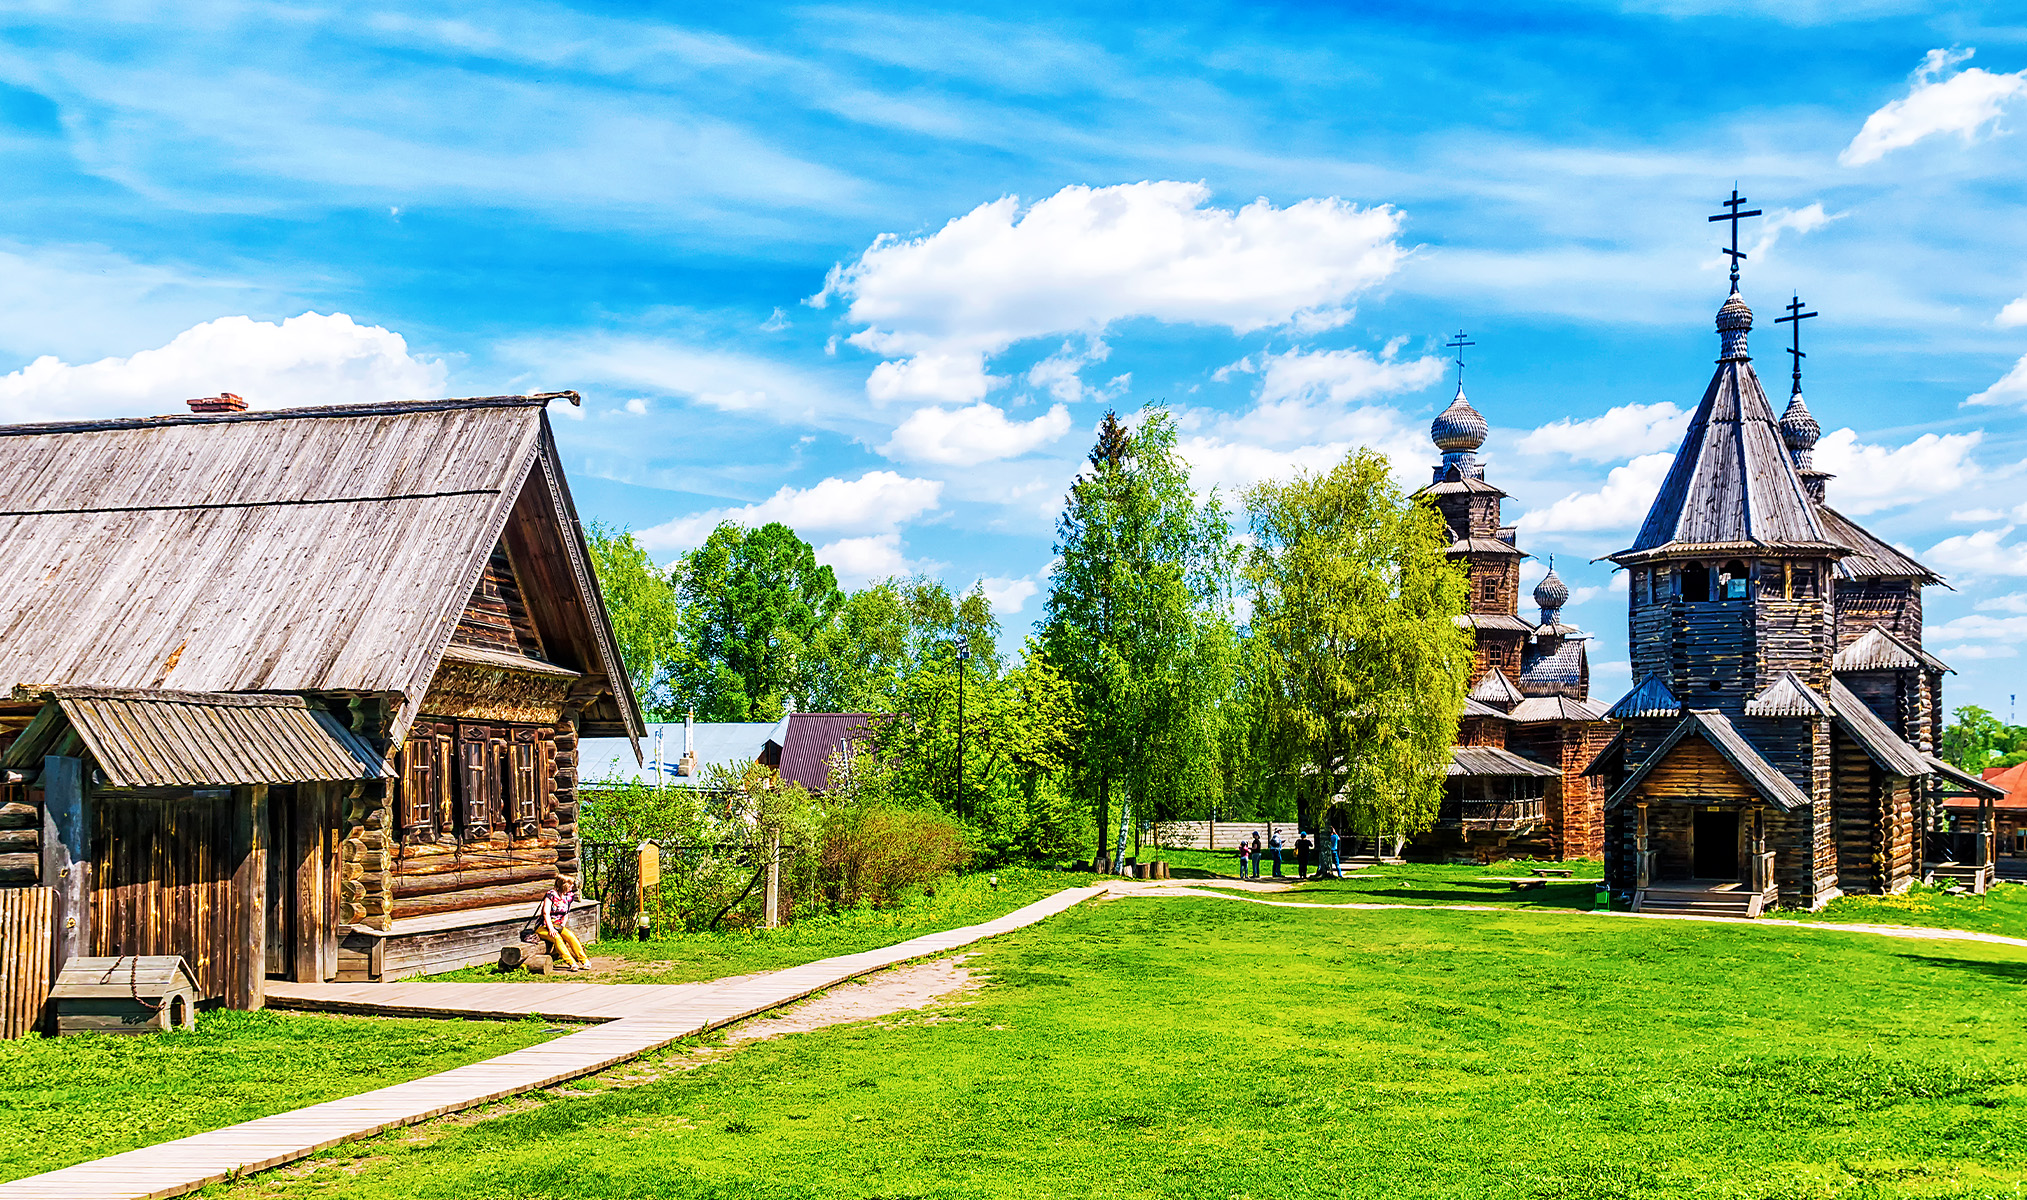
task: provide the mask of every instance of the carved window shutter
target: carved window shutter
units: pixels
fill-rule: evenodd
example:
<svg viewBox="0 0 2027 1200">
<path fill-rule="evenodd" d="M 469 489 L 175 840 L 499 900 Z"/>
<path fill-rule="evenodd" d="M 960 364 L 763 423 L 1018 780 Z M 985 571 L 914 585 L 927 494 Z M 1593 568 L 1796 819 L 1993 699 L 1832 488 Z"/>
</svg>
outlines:
<svg viewBox="0 0 2027 1200">
<path fill-rule="evenodd" d="M 500 828 L 507 824 L 508 815 L 507 793 L 510 789 L 512 772 L 510 744 L 504 735 L 507 730 L 493 729 L 488 742 L 486 809 L 489 828 Z"/>
<path fill-rule="evenodd" d="M 532 739 L 533 731 L 516 731 L 516 740 L 512 747 L 513 779 L 513 822 L 531 832 L 539 820 L 541 789 L 538 776 L 540 757 L 536 743 Z"/>
<path fill-rule="evenodd" d="M 433 834 L 435 826 L 434 800 L 437 793 L 438 775 L 434 739 L 427 734 L 408 738 L 403 745 L 401 785 L 401 823 L 404 833 L 427 836 Z"/>
<path fill-rule="evenodd" d="M 432 822 L 439 830 L 455 830 L 457 815 L 455 803 L 455 765 L 457 761 L 454 740 L 449 734 L 438 733 L 434 739 L 435 788 Z"/>
<path fill-rule="evenodd" d="M 553 736 L 543 736 L 538 743 L 540 758 L 538 770 L 539 813 L 546 814 L 555 808 L 555 742 Z"/>
<path fill-rule="evenodd" d="M 460 726 L 458 752 L 459 795 L 463 831 L 466 838 L 485 838 L 491 833 L 488 802 L 490 745 L 487 736 L 489 730 L 482 726 Z"/>
</svg>

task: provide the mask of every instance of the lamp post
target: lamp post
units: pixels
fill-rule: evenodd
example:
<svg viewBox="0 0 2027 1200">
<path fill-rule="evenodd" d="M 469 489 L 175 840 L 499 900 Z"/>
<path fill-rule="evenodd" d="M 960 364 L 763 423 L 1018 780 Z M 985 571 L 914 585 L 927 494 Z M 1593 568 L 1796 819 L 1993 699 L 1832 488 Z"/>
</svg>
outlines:
<svg viewBox="0 0 2027 1200">
<path fill-rule="evenodd" d="M 959 684 L 959 702 L 958 706 L 956 804 L 957 814 L 962 818 L 968 818 L 964 778 L 964 710 L 966 665 L 970 657 L 970 647 L 963 641 L 955 641 L 955 655 L 958 666 Z"/>
</svg>

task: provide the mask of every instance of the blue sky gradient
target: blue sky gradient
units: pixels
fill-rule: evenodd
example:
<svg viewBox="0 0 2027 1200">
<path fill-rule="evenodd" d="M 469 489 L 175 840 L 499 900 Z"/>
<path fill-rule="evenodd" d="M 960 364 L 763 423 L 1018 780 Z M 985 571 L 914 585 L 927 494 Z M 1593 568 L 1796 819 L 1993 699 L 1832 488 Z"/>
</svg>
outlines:
<svg viewBox="0 0 2027 1200">
<path fill-rule="evenodd" d="M 958 588 L 984 578 L 1014 639 L 1038 616 L 1056 505 L 1105 406 L 1168 402 L 1204 479 L 1232 491 L 1369 443 L 1390 453 L 1403 480 L 1427 480 L 1426 423 L 1452 392 L 1440 342 L 1460 326 L 1474 337 L 1466 388 L 1495 428 L 1484 453 L 1537 564 L 1551 554 L 1576 594 L 1567 616 L 1596 633 L 1597 691 L 1625 688 L 1623 587 L 1595 557 L 1627 544 L 1716 355 L 1710 319 L 1726 290 L 1719 228 L 1703 220 L 1735 182 L 1770 219 L 1747 226 L 1743 292 L 1759 314 L 1755 363 L 1777 404 L 1789 389 L 1778 311 L 1796 291 L 1823 315 L 1805 331 L 1807 399 L 1824 428 L 1832 502 L 1951 578 L 1931 599 L 1929 646 L 1959 669 L 1947 698 L 2006 711 L 2027 619 L 2027 302 L 2027 224 L 2020 221 L 2027 32 L 1998 5 L 1653 2 L 1623 4 L 1136 7 L 803 7 L 343 5 L 17 6 L 0 19 L 0 153 L 8 158 L 0 247 L 0 420 L 169 412 L 188 395 L 235 390 L 258 406 L 576 387 L 587 407 L 555 416 L 582 511 L 638 530 L 666 561 L 718 516 L 789 519 L 853 582 L 890 570 L 933 570 Z"/>
</svg>

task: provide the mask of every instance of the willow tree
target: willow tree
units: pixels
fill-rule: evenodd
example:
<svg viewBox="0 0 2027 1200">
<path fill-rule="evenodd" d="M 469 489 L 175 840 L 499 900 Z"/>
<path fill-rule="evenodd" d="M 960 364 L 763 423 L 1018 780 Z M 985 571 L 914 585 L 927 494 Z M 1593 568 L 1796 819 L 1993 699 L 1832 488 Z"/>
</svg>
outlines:
<svg viewBox="0 0 2027 1200">
<path fill-rule="evenodd" d="M 1406 497 L 1393 482 L 1384 456 L 1359 449 L 1328 473 L 1255 486 L 1245 494 L 1253 540 L 1242 573 L 1253 599 L 1250 626 L 1258 668 L 1256 707 L 1275 765 L 1307 782 L 1306 814 L 1321 819 L 1329 806 L 1341 806 L 1354 832 L 1404 838 L 1429 827 L 1437 816 L 1443 780 L 1463 703 L 1471 655 L 1470 636 L 1452 619 L 1466 610 L 1467 581 L 1444 555 L 1449 539 L 1443 520 L 1430 504 Z"/>
<path fill-rule="evenodd" d="M 1046 655 L 1072 684 L 1083 721 L 1073 762 L 1072 783 L 1097 817 L 1098 857 L 1104 856 L 1116 813 L 1118 834 L 1114 855 L 1123 854 L 1135 814 L 1158 820 L 1220 798 L 1223 701 L 1230 690 L 1235 653 L 1230 616 L 1231 530 L 1215 497 L 1200 503 L 1177 451 L 1173 418 L 1156 408 L 1131 433 L 1108 411 L 1085 469 L 1072 486 L 1060 520 L 1042 638 Z"/>
</svg>

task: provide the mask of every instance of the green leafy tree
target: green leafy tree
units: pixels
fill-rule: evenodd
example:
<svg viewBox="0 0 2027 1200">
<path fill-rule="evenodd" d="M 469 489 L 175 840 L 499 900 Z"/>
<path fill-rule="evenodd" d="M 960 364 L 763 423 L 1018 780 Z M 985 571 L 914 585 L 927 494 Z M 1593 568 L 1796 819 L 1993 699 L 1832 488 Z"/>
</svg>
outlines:
<svg viewBox="0 0 2027 1200">
<path fill-rule="evenodd" d="M 834 620 L 813 639 L 799 673 L 801 695 L 808 710 L 888 712 L 900 707 L 907 677 L 946 654 L 955 643 L 964 643 L 976 663 L 996 660 L 999 625 L 981 589 L 955 597 L 941 581 L 926 576 L 889 578 L 845 597 Z"/>
<path fill-rule="evenodd" d="M 843 600 L 831 568 L 816 563 L 812 547 L 786 526 L 775 522 L 752 530 L 729 522 L 719 525 L 700 547 L 682 556 L 671 572 L 679 600 L 679 631 L 685 652 L 674 673 L 674 691 L 679 700 L 707 721 L 779 720 L 789 699 L 798 699 L 800 678 L 809 651 L 833 621 Z"/>
<path fill-rule="evenodd" d="M 1354 832 L 1404 838 L 1429 827 L 1437 815 L 1448 756 L 1462 707 L 1471 654 L 1470 637 L 1452 619 L 1466 609 L 1466 580 L 1443 554 L 1449 540 L 1441 517 L 1428 503 L 1407 499 L 1393 482 L 1384 456 L 1359 449 L 1328 473 L 1257 485 L 1246 494 L 1253 542 L 1243 572 L 1252 597 L 1251 630 L 1263 740 L 1258 762 L 1309 782 L 1305 815 L 1319 815 L 1323 806 L 1342 805 Z"/>
<path fill-rule="evenodd" d="M 595 523 L 586 532 L 594 570 L 628 676 L 647 721 L 669 721 L 678 716 L 673 682 L 684 656 L 679 630 L 678 592 L 668 576 L 634 540 L 630 532 Z"/>
<path fill-rule="evenodd" d="M 1072 486 L 1059 525 L 1042 637 L 1047 656 L 1072 684 L 1083 719 L 1071 784 L 1095 813 L 1099 855 L 1103 856 L 1117 813 L 1122 845 L 1135 813 L 1155 821 L 1219 799 L 1222 793 L 1221 746 L 1237 649 L 1229 612 L 1232 557 L 1230 526 L 1215 498 L 1200 504 L 1176 448 L 1172 415 L 1154 408 L 1133 432 L 1107 412 L 1086 469 Z"/>
<path fill-rule="evenodd" d="M 1944 728 L 1941 738 L 1942 756 L 1954 765 L 1974 773 L 1989 767 L 2009 767 L 2027 760 L 2027 728 L 2005 724 L 1989 711 L 1977 706 L 1963 706 L 1953 711 L 1954 722 Z"/>
</svg>

